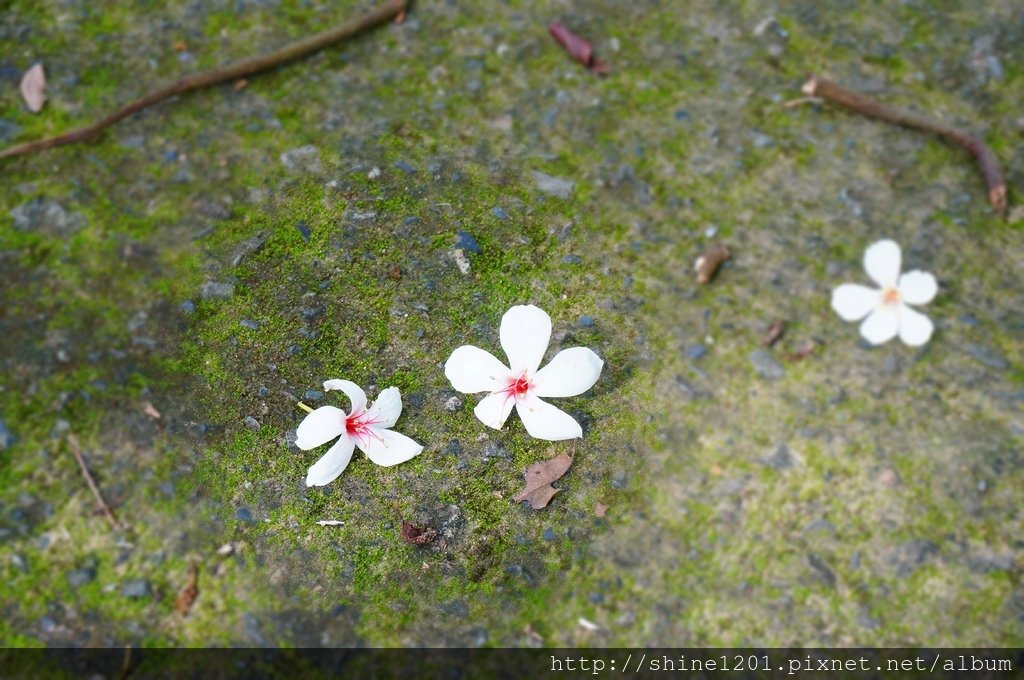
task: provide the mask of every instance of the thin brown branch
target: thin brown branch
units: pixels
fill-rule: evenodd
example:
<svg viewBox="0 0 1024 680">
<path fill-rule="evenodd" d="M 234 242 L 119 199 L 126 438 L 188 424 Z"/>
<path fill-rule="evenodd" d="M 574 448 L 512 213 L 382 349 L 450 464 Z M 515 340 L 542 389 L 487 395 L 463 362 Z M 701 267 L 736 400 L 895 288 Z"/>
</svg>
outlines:
<svg viewBox="0 0 1024 680">
<path fill-rule="evenodd" d="M 110 507 L 104 499 L 84 460 L 81 448 L 76 436 L 72 433 L 68 433 L 67 438 L 68 443 L 80 467 L 84 477 L 104 515 L 115 530 L 122 530 L 123 527 L 114 514 Z"/>
<path fill-rule="evenodd" d="M 388 22 L 406 11 L 409 0 L 388 0 L 385 4 L 353 20 L 333 28 L 290 44 L 264 55 L 221 67 L 187 76 L 172 84 L 157 89 L 141 98 L 127 104 L 95 122 L 60 135 L 14 146 L 0 151 L 0 159 L 23 155 L 56 147 L 91 140 L 107 128 L 139 111 L 169 98 L 181 95 L 198 89 L 233 81 L 260 73 L 319 51 L 335 43 L 354 36 Z"/>
<path fill-rule="evenodd" d="M 999 160 L 992 151 L 981 139 L 961 130 L 918 114 L 887 105 L 864 95 L 850 91 L 829 80 L 812 75 L 802 87 L 802 92 L 809 97 L 819 97 L 866 116 L 937 135 L 949 142 L 963 148 L 974 157 L 980 169 L 987 187 L 989 202 L 998 213 L 1005 214 L 1007 207 L 1007 186 Z"/>
</svg>

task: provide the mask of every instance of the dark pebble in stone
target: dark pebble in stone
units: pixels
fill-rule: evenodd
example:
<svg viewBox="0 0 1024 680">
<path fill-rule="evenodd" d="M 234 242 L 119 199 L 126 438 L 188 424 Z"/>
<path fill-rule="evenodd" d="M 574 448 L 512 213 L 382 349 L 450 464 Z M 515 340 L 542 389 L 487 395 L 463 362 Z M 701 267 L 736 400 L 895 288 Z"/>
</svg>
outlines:
<svg viewBox="0 0 1024 680">
<path fill-rule="evenodd" d="M 479 254 L 483 252 L 479 244 L 473 236 L 464 230 L 461 230 L 457 232 L 455 244 L 455 248 L 460 248 L 465 251 Z"/>
<path fill-rule="evenodd" d="M 483 453 L 484 457 L 489 458 L 498 458 L 507 459 L 511 457 L 509 451 L 501 445 L 495 442 L 489 442 L 485 447 Z"/>
<path fill-rule="evenodd" d="M 324 398 L 324 392 L 318 390 L 314 390 L 310 389 L 312 390 L 307 390 L 304 394 L 304 398 L 311 401 L 318 401 Z"/>
<path fill-rule="evenodd" d="M 624 489 L 628 485 L 629 477 L 627 473 L 623 471 L 618 471 L 613 474 L 611 481 L 612 487 L 618 490 Z"/>
<path fill-rule="evenodd" d="M 0 142 L 4 142 L 15 137 L 20 133 L 21 129 L 17 124 L 4 120 L 0 119 Z"/>
<path fill-rule="evenodd" d="M 256 431 L 260 430 L 260 423 L 252 416 L 247 416 L 243 421 L 244 425 L 251 430 Z"/>
<path fill-rule="evenodd" d="M 166 162 L 174 162 L 178 160 L 179 156 L 178 151 L 174 150 L 168 150 L 164 152 L 163 157 Z"/>
<path fill-rule="evenodd" d="M 441 611 L 445 614 L 458 618 L 466 618 L 469 614 L 469 608 L 465 599 L 456 599 L 443 604 L 440 607 Z"/>
<path fill-rule="evenodd" d="M 686 121 L 690 120 L 690 114 L 686 110 L 680 109 L 675 111 L 674 118 L 678 121 Z"/>
<path fill-rule="evenodd" d="M 417 408 L 422 407 L 425 401 L 425 396 L 421 393 L 411 393 L 406 398 L 410 406 Z"/>
<path fill-rule="evenodd" d="M 859 349 L 867 351 L 871 351 L 877 349 L 877 347 L 869 342 L 865 339 L 861 337 L 857 339 L 856 345 Z"/>
<path fill-rule="evenodd" d="M 308 224 L 305 220 L 300 220 L 296 225 L 296 229 L 300 234 L 304 241 L 309 241 L 311 237 L 311 231 Z"/>
<path fill-rule="evenodd" d="M 121 592 L 122 596 L 130 598 L 145 598 L 151 596 L 151 586 L 149 581 L 144 579 L 137 579 L 126 582 L 122 587 Z"/>
<path fill-rule="evenodd" d="M 602 604 L 604 601 L 604 597 L 601 593 L 597 592 L 591 592 L 588 596 L 589 601 L 594 604 Z"/>
<path fill-rule="evenodd" d="M 220 299 L 229 298 L 234 295 L 235 288 L 234 284 L 219 282 L 211 282 L 205 283 L 201 289 L 200 294 L 203 299 Z"/>
<path fill-rule="evenodd" d="M 290 356 L 294 356 L 298 355 L 301 351 L 301 347 L 296 344 L 291 344 L 286 349 L 286 353 Z"/>
<path fill-rule="evenodd" d="M 400 160 L 395 162 L 393 167 L 394 167 L 410 175 L 412 175 L 417 172 L 416 168 L 404 160 Z"/>
<path fill-rule="evenodd" d="M 595 321 L 592 316 L 586 315 L 580 316 L 579 323 L 580 325 L 587 328 L 595 326 Z"/>
<path fill-rule="evenodd" d="M 264 387 L 260 387 L 257 392 L 258 396 L 262 397 L 266 397 L 269 396 L 270 392 L 269 388 Z"/>
<path fill-rule="evenodd" d="M 491 211 L 493 215 L 499 219 L 504 220 L 509 219 L 509 214 L 503 208 L 499 206 L 494 206 Z"/>
<path fill-rule="evenodd" d="M 897 576 L 901 578 L 907 577 L 923 564 L 939 553 L 939 546 L 927 539 L 913 539 L 900 545 L 890 561 L 895 568 Z"/>
<path fill-rule="evenodd" d="M 835 588 L 837 583 L 837 579 L 833 570 L 825 563 L 823 559 L 813 553 L 807 554 L 807 561 L 818 580 L 822 582 L 830 588 Z"/>
<path fill-rule="evenodd" d="M 463 446 L 459 440 L 456 439 L 451 441 L 446 445 L 445 450 L 446 453 L 451 455 L 456 456 L 460 455 L 463 451 Z"/>
<path fill-rule="evenodd" d="M 556 538 L 555 532 L 550 528 L 546 528 L 543 534 L 543 538 L 548 541 L 554 541 Z"/>
<path fill-rule="evenodd" d="M 969 313 L 965 313 L 958 317 L 958 321 L 965 326 L 974 327 L 981 325 L 978 319 Z"/>
<path fill-rule="evenodd" d="M 191 314 L 195 312 L 196 307 L 195 303 L 191 300 L 184 300 L 179 306 L 181 311 L 187 314 Z"/>
<path fill-rule="evenodd" d="M 424 338 L 426 333 L 424 329 L 420 328 L 415 331 L 415 335 L 418 339 L 422 339 Z"/>
<path fill-rule="evenodd" d="M 2 418 L 0 420 L 0 450 L 4 450 L 13 445 L 16 440 L 16 438 L 6 425 Z"/>
<path fill-rule="evenodd" d="M 73 588 L 77 588 L 93 582 L 97 575 L 96 569 L 91 567 L 84 567 L 70 570 L 66 576 L 67 581 L 69 586 Z"/>
<path fill-rule="evenodd" d="M 28 573 L 28 563 L 23 555 L 15 553 L 9 558 L 9 562 L 14 568 L 23 573 Z"/>
<path fill-rule="evenodd" d="M 305 307 L 301 309 L 301 314 L 304 318 L 308 320 L 312 320 L 320 316 L 324 313 L 324 308 L 319 306 L 314 306 L 312 307 Z"/>
<path fill-rule="evenodd" d="M 244 319 L 239 322 L 241 326 L 248 329 L 255 330 L 259 329 L 260 325 L 258 322 L 250 319 Z"/>
<path fill-rule="evenodd" d="M 85 216 L 80 213 L 71 213 L 55 200 L 43 197 L 36 197 L 10 210 L 10 214 L 14 221 L 14 228 L 23 231 L 37 231 L 41 230 L 51 234 L 66 235 L 79 229 L 86 224 Z"/>
<path fill-rule="evenodd" d="M 583 259 L 579 256 L 574 254 L 568 254 L 562 257 L 562 261 L 564 264 L 568 264 L 572 265 L 581 263 Z"/>
<path fill-rule="evenodd" d="M 691 345 L 686 348 L 686 356 L 693 360 L 698 360 L 707 355 L 708 351 L 703 345 L 697 344 L 695 345 Z"/>
<path fill-rule="evenodd" d="M 254 522 L 254 518 L 250 510 L 246 507 L 242 507 L 237 509 L 235 515 L 238 520 L 244 522 L 250 523 Z"/>
<path fill-rule="evenodd" d="M 1010 363 L 994 349 L 973 343 L 966 346 L 966 350 L 968 354 L 979 362 L 988 367 L 998 370 L 1006 370 L 1010 367 Z"/>
<path fill-rule="evenodd" d="M 764 465 L 776 470 L 785 470 L 794 466 L 795 460 L 791 452 L 786 444 L 780 442 L 767 457 L 761 460 Z"/>
<path fill-rule="evenodd" d="M 781 379 L 784 375 L 784 370 L 782 366 L 774 357 L 771 353 L 764 349 L 758 349 L 753 351 L 747 356 L 756 373 L 761 377 L 770 380 Z"/>
</svg>

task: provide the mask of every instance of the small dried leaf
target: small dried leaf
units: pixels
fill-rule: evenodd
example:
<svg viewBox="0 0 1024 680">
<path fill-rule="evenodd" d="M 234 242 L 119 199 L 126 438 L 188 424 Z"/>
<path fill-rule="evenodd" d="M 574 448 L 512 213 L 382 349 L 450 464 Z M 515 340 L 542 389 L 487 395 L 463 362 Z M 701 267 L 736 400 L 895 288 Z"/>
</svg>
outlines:
<svg viewBox="0 0 1024 680">
<path fill-rule="evenodd" d="M 540 509 L 548 505 L 551 500 L 560 490 L 552 487 L 551 483 L 562 477 L 570 467 L 573 459 L 567 454 L 563 453 L 548 460 L 540 462 L 530 466 L 524 471 L 525 487 L 520 493 L 513 497 L 513 501 L 520 502 L 526 501 L 534 509 Z"/>
<path fill-rule="evenodd" d="M 143 412 L 148 416 L 154 419 L 160 419 L 161 415 L 160 413 L 150 402 L 146 401 L 143 405 Z"/>
<path fill-rule="evenodd" d="M 401 537 L 405 542 L 416 545 L 423 545 L 431 543 L 437 536 L 437 531 L 432 528 L 423 528 L 415 525 L 403 519 L 402 522 Z"/>
<path fill-rule="evenodd" d="M 763 346 L 770 348 L 782 337 L 785 331 L 785 323 L 778 319 L 769 325 L 762 340 Z"/>
<path fill-rule="evenodd" d="M 42 64 L 36 63 L 30 68 L 24 74 L 20 84 L 21 93 L 30 111 L 36 113 L 40 111 L 45 103 L 46 99 L 45 91 L 46 85 L 45 73 Z"/>
<path fill-rule="evenodd" d="M 401 268 L 397 265 L 391 265 L 388 270 L 388 278 L 394 281 L 399 281 L 402 277 L 402 273 Z"/>
<path fill-rule="evenodd" d="M 716 242 L 709 247 L 695 262 L 695 269 L 699 283 L 704 284 L 709 283 L 721 265 L 730 257 L 730 253 L 727 247 L 720 242 Z"/>
<path fill-rule="evenodd" d="M 592 45 L 589 41 L 574 33 L 558 22 L 552 22 L 549 27 L 549 33 L 571 56 L 593 72 L 602 75 L 610 73 L 610 67 L 606 63 L 599 60 L 594 57 Z"/>
<path fill-rule="evenodd" d="M 813 342 L 808 342 L 795 352 L 785 357 L 788 361 L 793 362 L 801 360 L 812 354 L 816 348 L 816 344 Z"/>
<path fill-rule="evenodd" d="M 175 609 L 180 616 L 187 616 L 199 594 L 198 583 L 198 568 L 194 562 L 190 564 L 188 582 L 178 595 L 175 602 Z"/>
<path fill-rule="evenodd" d="M 604 518 L 610 506 L 601 502 L 596 502 L 594 506 L 594 513 L 597 518 Z"/>
<path fill-rule="evenodd" d="M 234 82 L 233 87 L 234 91 L 239 91 L 247 87 L 250 81 L 244 78 L 240 78 Z"/>
</svg>

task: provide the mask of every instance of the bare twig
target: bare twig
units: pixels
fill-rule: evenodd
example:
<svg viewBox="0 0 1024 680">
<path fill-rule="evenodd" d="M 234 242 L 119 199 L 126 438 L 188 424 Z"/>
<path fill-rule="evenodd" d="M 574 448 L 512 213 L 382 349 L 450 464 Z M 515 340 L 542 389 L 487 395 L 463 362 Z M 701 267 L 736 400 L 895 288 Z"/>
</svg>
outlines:
<svg viewBox="0 0 1024 680">
<path fill-rule="evenodd" d="M 721 265 L 730 257 L 730 253 L 727 247 L 723 243 L 717 242 L 711 245 L 704 253 L 699 256 L 695 263 L 694 268 L 697 274 L 698 283 L 705 284 L 710 282 Z"/>
<path fill-rule="evenodd" d="M 986 183 L 989 202 L 998 213 L 1005 214 L 1007 207 L 1007 186 L 999 160 L 992 151 L 981 139 L 961 130 L 918 114 L 886 105 L 864 95 L 847 90 L 829 80 L 812 75 L 802 87 L 802 93 L 812 97 L 819 97 L 866 116 L 937 135 L 949 142 L 960 146 L 970 153 L 976 160 Z"/>
<path fill-rule="evenodd" d="M 60 135 L 14 146 L 0 152 L 0 159 L 22 155 L 65 145 L 91 140 L 106 128 L 143 109 L 169 98 L 202 88 L 241 79 L 307 56 L 338 42 L 383 24 L 401 14 L 407 9 L 408 0 L 388 0 L 385 4 L 355 19 L 328 30 L 295 42 L 265 55 L 241 61 L 237 63 L 187 76 L 172 84 L 160 88 L 139 99 L 135 100 L 93 123 Z"/>
<path fill-rule="evenodd" d="M 76 436 L 72 433 L 68 433 L 67 438 L 68 443 L 81 469 L 82 473 L 98 504 L 109 522 L 115 530 L 122 530 L 123 527 L 116 517 L 111 509 L 104 499 L 85 462 L 83 457 L 81 448 Z"/>
</svg>

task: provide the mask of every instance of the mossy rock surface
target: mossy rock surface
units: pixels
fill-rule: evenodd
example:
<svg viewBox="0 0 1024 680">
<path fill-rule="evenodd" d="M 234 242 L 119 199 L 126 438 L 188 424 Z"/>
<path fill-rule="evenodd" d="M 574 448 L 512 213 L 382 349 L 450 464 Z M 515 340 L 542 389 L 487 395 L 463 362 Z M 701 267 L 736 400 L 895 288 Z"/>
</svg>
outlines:
<svg viewBox="0 0 1024 680">
<path fill-rule="evenodd" d="M 419 2 L 405 20 L 242 84 L 199 92 L 152 108 L 111 129 L 99 141 L 2 163 L 0 217 L 0 640 L 7 645 L 608 645 L 1020 645 L 1024 638 L 1022 567 L 1024 254 L 1019 207 L 1005 221 L 993 216 L 970 158 L 935 139 L 816 104 L 786 107 L 809 71 L 982 133 L 1005 163 L 1013 201 L 1021 185 L 1024 73 L 1011 54 L 1024 38 L 1024 17 L 1015 3 L 908 3 L 860 8 L 821 3 L 608 2 L 590 4 Z M 248 56 L 353 16 L 366 6 L 277 2 L 76 3 L 14 1 L 0 20 L 0 138 L 7 144 L 65 131 L 184 73 Z M 502 431 L 487 430 L 471 414 L 477 397 L 454 393 L 441 370 L 452 349 L 468 342 L 499 354 L 498 327 L 504 310 L 530 302 L 547 310 L 555 323 L 550 353 L 581 344 L 601 354 L 606 370 L 591 392 L 558 402 L 584 425 L 582 441 L 551 443 L 530 439 L 514 415 Z M 364 385 L 370 398 L 393 384 L 406 399 L 398 429 L 426 445 L 413 462 L 382 469 L 360 454 L 330 487 L 306 489 L 305 470 L 321 455 L 292 446 L 301 401 L 346 407 L 342 396 L 310 394 L 339 376 Z M 926 310 L 937 330 L 927 347 L 865 347 L 829 307 L 830 291 L 841 282 L 868 282 L 859 264 L 866 245 L 888 236 L 903 245 L 905 266 L 936 272 L 942 290 Z M 574 461 L 550 507 L 536 511 L 514 503 L 525 467 L 563 451 Z M 555 18 L 591 39 L 613 72 L 600 78 L 572 62 L 546 33 Z M 98 512 L 68 444 L 69 433 L 81 441 L 86 461 L 125 528 L 113 531 Z M 16 91 L 21 72 L 37 60 L 47 67 L 49 103 L 30 115 Z M 697 285 L 692 263 L 713 239 L 728 243 L 733 255 L 710 285 Z M 401 541 L 399 514 L 440 534 L 426 547 Z M 199 595 L 186 618 L 174 606 L 193 563 L 199 568 Z M 771 349 L 760 346 L 768 324 L 783 320 L 786 334 Z"/>
</svg>

